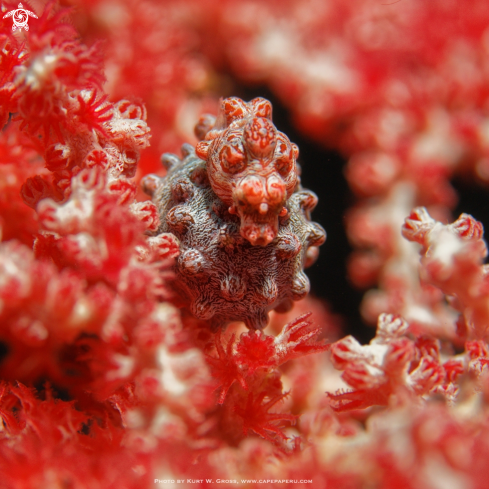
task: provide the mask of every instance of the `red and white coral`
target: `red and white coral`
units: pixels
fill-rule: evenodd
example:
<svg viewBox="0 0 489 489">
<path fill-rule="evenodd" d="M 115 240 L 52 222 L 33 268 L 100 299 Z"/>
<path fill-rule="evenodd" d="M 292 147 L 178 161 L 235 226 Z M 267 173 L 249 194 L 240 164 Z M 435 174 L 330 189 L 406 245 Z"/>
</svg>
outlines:
<svg viewBox="0 0 489 489">
<path fill-rule="evenodd" d="M 489 315 L 487 300 L 488 291 L 486 267 L 483 263 L 487 255 L 487 248 L 483 238 L 483 226 L 470 215 L 463 214 L 453 223 L 449 225 L 443 225 L 431 218 L 425 208 L 415 208 L 406 220 L 402 231 L 407 240 L 419 242 L 422 246 L 422 254 L 420 276 L 423 281 L 439 288 L 449 299 L 451 306 L 463 313 L 462 319 L 459 323 L 459 334 L 464 337 L 479 339 L 486 338 Z"/>
<path fill-rule="evenodd" d="M 287 9 L 273 1 L 177 2 L 79 2 L 76 17 L 86 39 L 105 36 L 109 85 L 104 91 L 99 45 L 84 46 L 63 11 L 51 1 L 23 36 L 12 35 L 9 22 L 0 25 L 0 126 L 0 215 L 4 242 L 0 245 L 0 295 L 1 383 L 0 485 L 10 489 L 67 485 L 75 487 L 150 487 L 155 479 L 311 480 L 316 487 L 486 487 L 488 365 L 485 249 L 481 225 L 467 215 L 446 226 L 416 208 L 405 222 L 403 234 L 423 247 L 418 269 L 418 245 L 401 239 L 401 222 L 417 205 L 427 205 L 432 216 L 445 221 L 456 199 L 448 181 L 455 171 L 468 171 L 487 181 L 487 3 L 475 0 L 462 10 L 452 2 L 378 4 L 374 2 L 288 2 Z M 209 330 L 209 323 L 181 314 L 167 301 L 182 302 L 170 285 L 172 263 L 182 246 L 171 233 L 158 233 L 160 214 L 151 202 L 135 202 L 134 173 L 149 136 L 143 97 L 158 150 L 143 155 L 143 168 L 155 168 L 156 152 L 175 150 L 210 97 L 202 91 L 223 81 L 210 66 L 221 72 L 226 59 L 241 79 L 263 80 L 284 100 L 307 135 L 352 155 L 346 171 L 351 187 L 362 201 L 348 217 L 348 230 L 357 251 L 351 261 L 351 277 L 358 286 L 380 288 L 367 294 L 362 311 L 373 322 L 381 315 L 376 338 L 367 346 L 347 337 L 331 345 L 331 361 L 343 374 L 342 381 L 332 372 L 326 355 L 302 356 L 327 349 L 304 315 L 282 329 L 283 315 L 275 313 L 268 334 L 232 324 L 229 332 Z M 292 262 L 299 243 L 289 236 L 279 247 L 284 264 Z M 263 281 L 252 300 L 273 298 L 273 282 Z M 234 275 L 221 283 L 228 297 L 242 292 Z M 181 184 L 172 189 L 179 204 L 189 197 L 189 187 Z M 296 298 L 308 290 L 301 274 L 292 286 Z M 237 245 L 222 231 L 222 245 L 231 256 Z M 200 136 L 211 130 L 212 117 L 200 121 Z M 198 270 L 198 254 L 181 258 Z M 314 198 L 303 194 L 298 205 L 310 205 Z M 327 315 L 315 314 L 321 325 L 331 322 Z M 344 382 L 352 389 L 330 394 Z M 288 313 L 301 316 L 304 304 Z M 263 313 L 251 325 L 263 326 Z M 168 167 L 178 159 L 166 156 Z"/>
</svg>

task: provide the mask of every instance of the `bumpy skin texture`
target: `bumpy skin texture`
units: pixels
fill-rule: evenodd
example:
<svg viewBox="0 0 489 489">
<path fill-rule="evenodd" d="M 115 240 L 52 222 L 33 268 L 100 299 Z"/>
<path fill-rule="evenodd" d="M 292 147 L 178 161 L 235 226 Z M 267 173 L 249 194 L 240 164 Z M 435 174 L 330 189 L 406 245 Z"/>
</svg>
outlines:
<svg viewBox="0 0 489 489">
<path fill-rule="evenodd" d="M 229 208 L 229 212 L 237 215 L 241 218 L 240 229 L 241 236 L 248 240 L 251 244 L 265 246 L 278 235 L 279 217 L 286 214 L 285 202 L 292 194 L 297 184 L 296 159 L 298 155 L 298 147 L 290 142 L 286 135 L 278 131 L 272 122 L 272 107 L 269 101 L 257 97 L 247 104 L 235 96 L 222 100 L 219 114 L 215 122 L 209 115 L 204 117 L 197 126 L 195 134 L 203 140 L 196 147 L 196 154 L 207 163 L 207 169 L 210 182 L 215 193 Z"/>
<path fill-rule="evenodd" d="M 172 232 L 180 241 L 180 254 L 175 267 L 177 288 L 188 301 L 192 314 L 200 319 L 211 320 L 215 327 L 235 320 L 244 321 L 249 329 L 263 329 L 268 322 L 268 312 L 273 309 L 284 311 L 291 307 L 292 301 L 304 298 L 309 291 L 309 280 L 303 271 L 303 267 L 313 263 L 318 253 L 318 248 L 325 240 L 325 232 L 321 226 L 309 220 L 309 214 L 317 202 L 317 197 L 311 192 L 300 188 L 296 173 L 294 177 L 296 190 L 281 204 L 287 211 L 277 214 L 277 234 L 266 246 L 254 245 L 242 235 L 242 219 L 230 210 L 229 202 L 219 196 L 212 185 L 211 174 L 218 171 L 196 155 L 192 145 L 183 145 L 183 160 L 172 154 L 164 154 L 163 162 L 168 169 L 166 177 L 162 178 L 152 175 L 145 177 L 143 184 L 145 191 L 151 195 L 158 208 L 162 224 L 158 232 Z"/>
</svg>

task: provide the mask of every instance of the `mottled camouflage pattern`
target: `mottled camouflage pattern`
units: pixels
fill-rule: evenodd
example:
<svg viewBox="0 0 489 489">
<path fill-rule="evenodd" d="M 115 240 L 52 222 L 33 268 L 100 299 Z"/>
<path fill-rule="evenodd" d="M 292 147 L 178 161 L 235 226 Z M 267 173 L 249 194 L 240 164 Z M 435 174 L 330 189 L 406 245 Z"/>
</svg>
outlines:
<svg viewBox="0 0 489 489">
<path fill-rule="evenodd" d="M 297 187 L 285 204 L 288 213 L 279 217 L 278 233 L 273 241 L 264 246 L 254 246 L 240 234 L 240 220 L 237 215 L 229 213 L 228 206 L 214 193 L 209 180 L 205 162 L 196 156 L 194 149 L 191 145 L 184 145 L 182 149 L 183 159 L 167 154 L 163 156 L 163 163 L 168 169 L 167 177 L 161 178 L 150 174 L 143 182 L 146 193 L 151 194 L 160 214 L 161 224 L 159 232 L 172 232 L 180 240 L 180 254 L 175 267 L 177 288 L 187 302 L 193 315 L 201 319 L 213 319 L 213 325 L 219 326 L 235 320 L 244 321 L 250 329 L 263 329 L 268 321 L 268 312 L 273 309 L 286 311 L 291 307 L 292 301 L 302 299 L 308 294 L 310 286 L 309 281 L 303 270 L 305 264 L 309 265 L 317 256 L 317 247 L 325 241 L 325 232 L 321 226 L 309 220 L 309 213 L 317 204 L 317 197 L 311 192 Z"/>
</svg>

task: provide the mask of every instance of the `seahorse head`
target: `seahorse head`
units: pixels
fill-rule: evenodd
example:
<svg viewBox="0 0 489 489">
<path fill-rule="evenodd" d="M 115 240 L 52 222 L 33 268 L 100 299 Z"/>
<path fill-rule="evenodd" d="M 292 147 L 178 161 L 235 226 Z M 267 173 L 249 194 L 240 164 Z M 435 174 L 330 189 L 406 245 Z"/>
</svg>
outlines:
<svg viewBox="0 0 489 489">
<path fill-rule="evenodd" d="M 297 185 L 297 173 L 296 160 L 298 156 L 298 147 L 290 141 L 286 135 L 277 130 L 272 121 L 272 107 L 269 101 L 262 98 L 256 98 L 247 103 L 236 97 L 221 100 L 220 112 L 215 120 L 205 116 L 197 126 L 196 132 L 203 140 L 196 146 L 196 154 L 207 162 L 207 171 L 212 188 L 218 197 L 229 206 L 229 212 L 236 214 L 240 217 L 240 234 L 253 245 L 264 246 L 274 240 L 278 232 L 279 216 L 287 214 L 285 204 Z"/>
</svg>

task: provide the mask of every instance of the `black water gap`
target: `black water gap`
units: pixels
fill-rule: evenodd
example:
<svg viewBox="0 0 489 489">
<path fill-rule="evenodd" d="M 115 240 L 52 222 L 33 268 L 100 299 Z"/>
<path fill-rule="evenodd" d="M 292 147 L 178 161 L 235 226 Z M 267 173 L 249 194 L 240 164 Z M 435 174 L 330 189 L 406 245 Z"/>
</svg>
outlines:
<svg viewBox="0 0 489 489">
<path fill-rule="evenodd" d="M 461 213 L 469 214 L 482 223 L 485 231 L 485 239 L 487 243 L 489 236 L 489 188 L 472 178 L 465 176 L 459 176 L 450 182 L 457 192 L 458 196 L 458 203 L 453 212 L 454 219 L 457 219 Z"/>
</svg>

